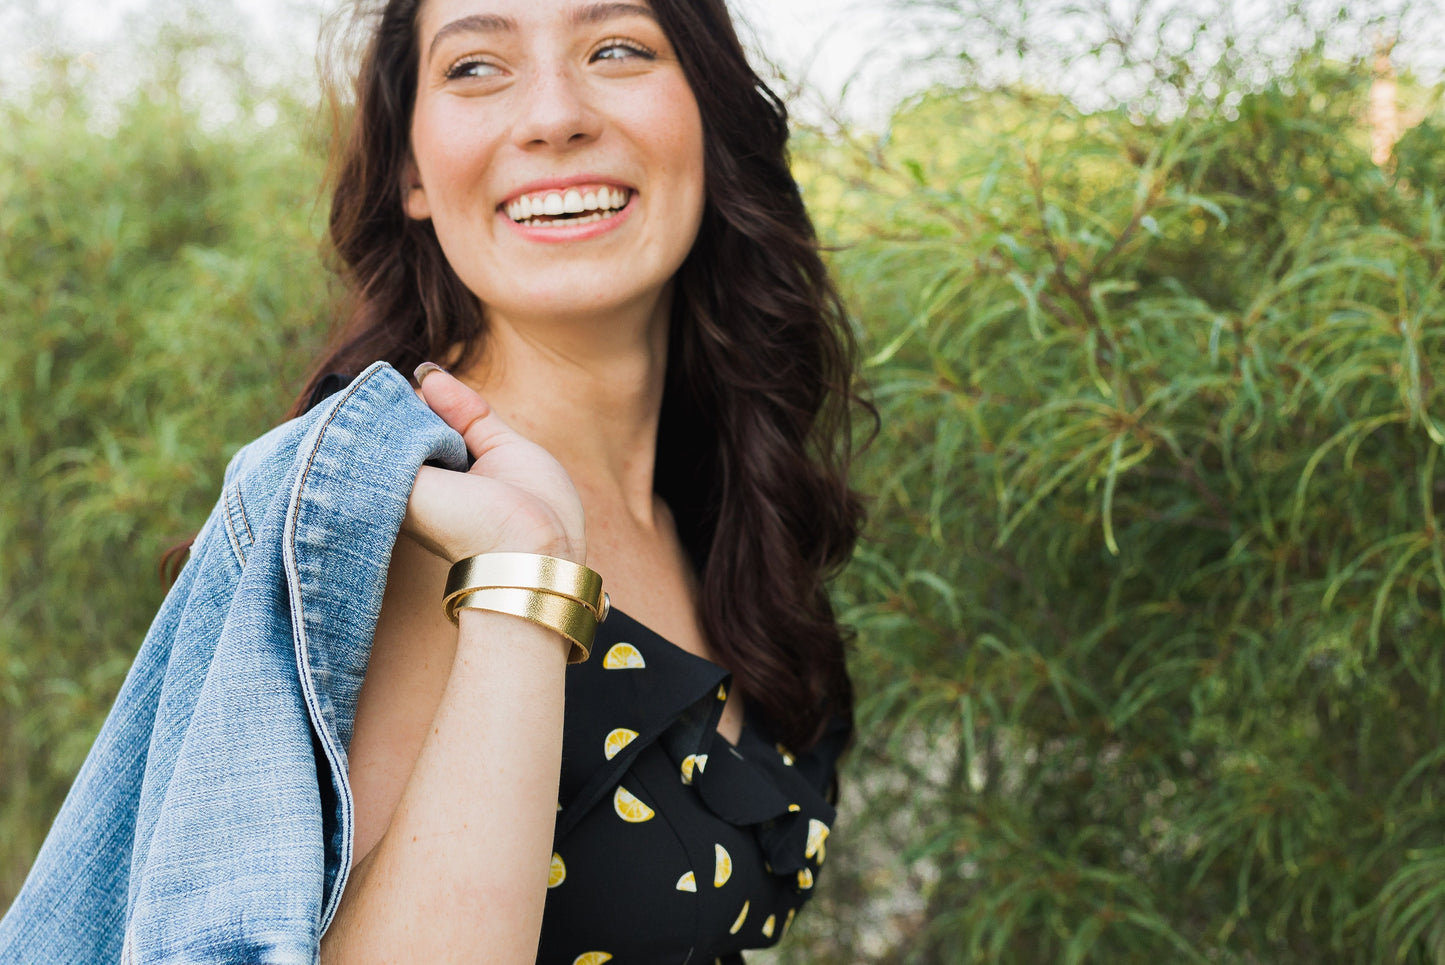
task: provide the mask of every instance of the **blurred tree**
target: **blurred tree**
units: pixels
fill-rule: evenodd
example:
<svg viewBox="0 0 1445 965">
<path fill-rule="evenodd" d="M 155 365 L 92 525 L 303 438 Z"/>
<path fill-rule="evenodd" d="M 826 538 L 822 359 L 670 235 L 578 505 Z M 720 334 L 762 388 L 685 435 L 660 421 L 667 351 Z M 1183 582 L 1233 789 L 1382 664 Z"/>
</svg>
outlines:
<svg viewBox="0 0 1445 965">
<path fill-rule="evenodd" d="M 1369 159 L 1369 61 L 1331 61 L 1313 41 L 1272 76 L 1216 73 L 1221 85 L 1089 111 L 1041 86 L 941 88 L 902 107 L 881 139 L 835 131 L 803 150 L 800 171 L 840 250 L 834 262 L 872 347 L 871 377 L 884 412 L 886 440 L 863 465 L 860 482 L 875 498 L 871 538 L 839 587 L 845 618 L 857 623 L 861 735 L 849 797 L 860 845 L 840 849 L 786 962 L 1445 962 L 1445 705 L 1441 641 L 1445 560 L 1436 509 L 1445 402 L 1430 362 L 1445 346 L 1445 214 L 1438 195 L 1440 93 L 1414 85 L 1408 96 L 1435 108 L 1398 145 L 1393 175 Z"/>
<path fill-rule="evenodd" d="M 284 92 L 242 82 L 238 74 L 198 105 L 181 96 L 190 77 L 163 48 L 136 59 L 144 74 L 130 98 L 98 106 L 91 92 L 103 88 L 89 60 L 56 55 L 25 93 L 0 108 L 0 298 L 0 644 L 0 908 L 12 897 L 111 702 L 164 592 L 156 566 L 162 549 L 196 530 L 211 505 L 225 461 L 237 447 L 281 418 L 326 330 L 328 297 L 313 218 L 321 167 L 307 128 L 312 113 Z M 184 39 L 186 55 L 213 67 L 236 43 L 191 32 Z"/>
<path fill-rule="evenodd" d="M 963 70 L 962 81 L 904 103 L 880 137 L 850 128 L 800 133 L 794 159 L 862 332 L 886 432 L 858 469 L 875 511 L 869 540 L 838 587 L 840 610 L 857 628 L 860 741 L 844 783 L 845 817 L 815 904 L 774 960 L 803 963 L 1445 962 L 1445 728 L 1440 647 L 1445 565 L 1436 513 L 1445 415 L 1432 364 L 1445 333 L 1444 119 L 1439 94 L 1407 70 L 1428 24 L 1398 22 L 1402 136 L 1385 170 L 1369 161 L 1367 50 L 1342 56 L 1343 37 L 1370 38 L 1379 18 L 1296 7 L 1267 39 L 1224 11 L 1145 2 L 1089 8 L 1043 0 L 973 6 L 960 1 L 907 6 Z M 244 59 L 200 21 L 138 57 L 135 90 L 101 103 L 84 61 L 60 57 L 0 113 L 0 551 L 0 907 L 13 895 L 162 595 L 153 567 L 162 548 L 202 520 L 229 452 L 279 418 L 328 325 L 330 297 L 318 252 L 320 154 L 307 105 L 249 76 Z"/>
</svg>

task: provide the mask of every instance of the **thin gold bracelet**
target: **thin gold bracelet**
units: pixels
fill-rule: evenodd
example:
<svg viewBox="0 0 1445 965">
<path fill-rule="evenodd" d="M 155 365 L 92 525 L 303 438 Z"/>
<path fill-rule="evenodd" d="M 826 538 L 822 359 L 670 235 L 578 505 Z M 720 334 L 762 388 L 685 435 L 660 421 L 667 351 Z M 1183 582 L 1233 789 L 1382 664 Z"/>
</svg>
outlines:
<svg viewBox="0 0 1445 965">
<path fill-rule="evenodd" d="M 517 616 L 557 632 L 567 638 L 571 644 L 567 660 L 569 664 L 585 662 L 590 655 L 598 620 L 592 610 L 574 599 L 544 590 L 506 587 L 493 587 L 464 591 L 448 608 L 453 620 L 457 620 L 456 610 L 473 608 Z"/>
<path fill-rule="evenodd" d="M 468 591 L 485 588 L 509 588 L 544 591 L 574 600 L 590 609 L 599 623 L 605 620 L 610 603 L 602 587 L 602 578 L 596 571 L 568 560 L 544 555 L 514 552 L 496 552 L 467 557 L 453 564 L 448 574 L 443 603 L 449 617 L 455 622 L 455 601 Z"/>
</svg>

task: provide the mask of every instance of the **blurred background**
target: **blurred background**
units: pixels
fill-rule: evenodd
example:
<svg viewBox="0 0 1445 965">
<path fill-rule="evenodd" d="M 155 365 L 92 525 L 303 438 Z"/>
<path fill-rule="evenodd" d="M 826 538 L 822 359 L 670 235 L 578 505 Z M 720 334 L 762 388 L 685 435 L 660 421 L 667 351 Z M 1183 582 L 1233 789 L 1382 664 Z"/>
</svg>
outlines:
<svg viewBox="0 0 1445 965">
<path fill-rule="evenodd" d="M 867 540 L 835 587 L 840 615 L 853 626 L 860 738 L 845 771 L 840 824 L 812 906 L 768 963 L 1444 963 L 1445 949 L 1445 551 L 1436 499 L 1445 504 L 1445 387 L 1432 373 L 1445 362 L 1445 11 L 1441 3 L 1122 0 L 747 0 L 736 5 L 759 65 L 795 107 L 794 164 L 860 332 L 884 430 L 856 468 L 872 510 Z M 159 554 L 201 525 L 234 450 L 281 419 L 331 326 L 337 290 L 324 265 L 326 115 L 319 107 L 317 57 L 345 75 L 347 11 L 289 1 L 133 0 L 105 5 L 7 0 L 0 7 L 0 908 L 14 895 L 162 597 Z"/>
</svg>

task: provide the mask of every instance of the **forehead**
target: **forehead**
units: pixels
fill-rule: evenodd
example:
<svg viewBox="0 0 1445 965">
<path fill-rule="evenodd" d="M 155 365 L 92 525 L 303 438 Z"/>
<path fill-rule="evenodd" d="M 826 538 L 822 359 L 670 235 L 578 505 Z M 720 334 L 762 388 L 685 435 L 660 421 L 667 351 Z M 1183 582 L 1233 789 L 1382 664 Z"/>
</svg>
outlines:
<svg viewBox="0 0 1445 965">
<path fill-rule="evenodd" d="M 479 32 L 501 32 L 522 29 L 532 25 L 585 25 L 628 16 L 642 16 L 655 19 L 649 0 L 422 0 L 416 16 L 418 34 L 423 46 L 429 45 L 440 32 L 468 29 Z"/>
</svg>

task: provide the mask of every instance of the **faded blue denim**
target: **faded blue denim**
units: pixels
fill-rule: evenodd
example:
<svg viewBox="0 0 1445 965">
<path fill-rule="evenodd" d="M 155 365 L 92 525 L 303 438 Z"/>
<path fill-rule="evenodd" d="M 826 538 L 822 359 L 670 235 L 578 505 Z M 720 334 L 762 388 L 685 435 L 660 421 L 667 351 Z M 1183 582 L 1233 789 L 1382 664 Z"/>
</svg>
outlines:
<svg viewBox="0 0 1445 965">
<path fill-rule="evenodd" d="M 346 881 L 353 843 L 353 805 L 346 756 L 392 550 L 417 470 L 425 461 L 460 470 L 467 462 L 464 442 L 416 397 L 407 379 L 380 362 L 305 416 L 278 427 L 238 452 L 226 470 L 223 495 L 196 538 L 188 561 L 161 609 L 20 893 L 0 924 L 0 963 L 313 963 Z"/>
</svg>

